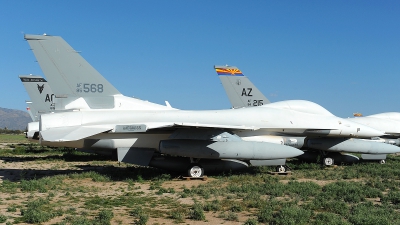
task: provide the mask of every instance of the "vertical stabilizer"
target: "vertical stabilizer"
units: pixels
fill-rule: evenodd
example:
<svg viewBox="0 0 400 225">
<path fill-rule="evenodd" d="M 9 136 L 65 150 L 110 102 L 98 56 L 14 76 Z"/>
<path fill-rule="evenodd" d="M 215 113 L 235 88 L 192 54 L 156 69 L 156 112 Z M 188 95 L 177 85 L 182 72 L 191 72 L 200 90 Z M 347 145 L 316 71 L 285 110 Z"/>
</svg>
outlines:
<svg viewBox="0 0 400 225">
<path fill-rule="evenodd" d="M 38 119 L 37 115 L 34 115 L 33 112 L 37 111 L 33 108 L 35 107 L 33 106 L 31 101 L 26 101 L 27 106 L 26 109 L 31 118 L 33 122 L 38 121 Z"/>
<path fill-rule="evenodd" d="M 233 108 L 252 107 L 270 103 L 270 102 L 257 88 L 237 67 L 231 66 L 214 66 L 217 73 L 228 96 Z"/>
<path fill-rule="evenodd" d="M 38 114 L 48 113 L 54 111 L 54 105 L 53 101 L 54 99 L 54 95 L 52 90 L 47 82 L 44 78 L 40 76 L 30 75 L 20 75 L 19 77 L 27 92 L 31 100 L 30 102 L 27 102 L 28 106 L 33 117 L 33 121 L 38 121 Z"/>
<path fill-rule="evenodd" d="M 95 69 L 76 51 L 62 38 L 58 36 L 40 35 L 25 35 L 24 37 L 28 42 L 43 72 L 52 88 L 54 95 L 55 110 L 88 109 L 138 109 L 142 110 L 167 109 L 171 110 L 173 108 L 145 101 L 124 96 Z"/>
<path fill-rule="evenodd" d="M 93 99 L 98 97 L 118 95 L 121 93 L 111 84 L 95 69 L 76 51 L 62 38 L 58 36 L 38 35 L 25 35 L 24 37 L 28 42 L 42 70 L 52 87 L 56 95 L 72 97 L 76 99 L 80 97 L 88 97 Z"/>
</svg>

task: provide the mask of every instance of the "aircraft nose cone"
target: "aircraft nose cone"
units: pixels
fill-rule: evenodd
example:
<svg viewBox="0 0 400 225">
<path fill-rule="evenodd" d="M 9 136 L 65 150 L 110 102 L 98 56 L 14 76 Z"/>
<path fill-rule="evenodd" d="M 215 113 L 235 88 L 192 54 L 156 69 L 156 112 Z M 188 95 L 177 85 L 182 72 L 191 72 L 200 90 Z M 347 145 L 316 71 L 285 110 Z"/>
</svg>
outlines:
<svg viewBox="0 0 400 225">
<path fill-rule="evenodd" d="M 379 154 L 392 154 L 400 152 L 400 148 L 396 146 L 390 144 L 382 143 L 383 144 L 381 148 L 380 147 L 378 155 Z"/>
<path fill-rule="evenodd" d="M 286 153 L 287 155 L 287 156 L 283 158 L 291 158 L 296 157 L 300 155 L 304 154 L 304 152 L 296 148 L 290 147 L 290 149 L 288 149 Z M 288 145 L 287 147 L 289 147 Z"/>
</svg>

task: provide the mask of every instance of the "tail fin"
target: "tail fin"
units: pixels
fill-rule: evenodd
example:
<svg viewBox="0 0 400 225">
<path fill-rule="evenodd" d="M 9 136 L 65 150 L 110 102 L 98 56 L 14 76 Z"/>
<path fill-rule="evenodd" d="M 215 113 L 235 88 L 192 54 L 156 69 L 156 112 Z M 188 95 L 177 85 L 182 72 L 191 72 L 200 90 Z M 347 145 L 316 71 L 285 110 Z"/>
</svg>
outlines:
<svg viewBox="0 0 400 225">
<path fill-rule="evenodd" d="M 231 66 L 214 66 L 217 73 L 228 96 L 233 108 L 237 108 L 258 106 L 270 103 L 270 102 L 256 87 L 237 67 Z"/>
<path fill-rule="evenodd" d="M 33 108 L 35 107 L 33 106 L 31 101 L 26 101 L 27 106 L 26 109 L 31 118 L 33 122 L 38 121 L 38 117 L 39 118 L 37 114 L 35 116 L 34 112 L 37 110 Z"/>
<path fill-rule="evenodd" d="M 54 111 L 54 106 L 53 102 L 54 98 L 54 94 L 46 80 L 42 76 L 26 75 L 20 75 L 19 77 L 27 92 L 31 100 L 31 101 L 27 103 L 30 110 L 33 121 L 38 121 L 38 114 L 47 113 Z"/>
<path fill-rule="evenodd" d="M 64 98 L 68 97 L 71 102 L 81 97 L 85 98 L 85 101 L 90 105 L 100 104 L 100 108 L 112 108 L 114 104 L 113 98 L 107 98 L 107 96 L 121 95 L 122 94 L 95 69 L 76 51 L 63 39 L 59 36 L 37 35 L 25 35 L 24 37 L 28 42 L 44 74 L 53 88 L 56 96 L 62 96 Z M 63 104 L 68 104 L 65 99 Z"/>
</svg>

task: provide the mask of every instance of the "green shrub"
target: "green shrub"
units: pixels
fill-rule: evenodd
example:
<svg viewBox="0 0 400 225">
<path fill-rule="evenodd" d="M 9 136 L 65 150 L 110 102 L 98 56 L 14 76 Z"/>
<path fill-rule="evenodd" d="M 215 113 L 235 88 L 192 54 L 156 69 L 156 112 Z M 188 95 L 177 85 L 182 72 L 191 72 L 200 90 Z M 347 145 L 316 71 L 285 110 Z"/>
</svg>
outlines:
<svg viewBox="0 0 400 225">
<path fill-rule="evenodd" d="M 273 218 L 273 209 L 270 205 L 266 205 L 262 207 L 258 213 L 257 216 L 258 221 L 264 223 L 269 223 Z"/>
<path fill-rule="evenodd" d="M 15 193 L 17 192 L 17 188 L 19 187 L 18 183 L 9 181 L 10 180 L 3 180 L 3 181 L 0 186 L 0 190 L 3 192 L 11 193 Z"/>
<path fill-rule="evenodd" d="M 297 195 L 303 199 L 307 200 L 310 197 L 315 196 L 315 193 L 318 193 L 321 189 L 321 187 L 317 184 L 314 182 L 306 182 L 290 181 L 287 185 L 287 187 L 286 194 L 291 195 L 293 196 L 294 194 Z"/>
<path fill-rule="evenodd" d="M 246 220 L 243 225 L 257 225 L 258 223 L 256 219 L 254 218 L 250 218 Z"/>
<path fill-rule="evenodd" d="M 400 205 L 400 192 L 398 191 L 392 191 L 392 189 L 387 195 L 386 197 L 385 195 L 382 199 L 383 202 L 390 202 L 395 205 L 397 206 Z"/>
<path fill-rule="evenodd" d="M 149 216 L 148 215 L 144 213 L 144 211 L 142 207 L 139 206 L 135 208 L 129 213 L 133 216 L 137 218 L 137 220 L 135 220 L 135 224 L 140 225 L 145 225 L 147 222 L 149 218 Z"/>
<path fill-rule="evenodd" d="M 67 224 L 74 225 L 93 225 L 93 221 L 92 221 L 89 219 L 83 216 L 68 216 L 63 220 L 69 223 Z"/>
<path fill-rule="evenodd" d="M 27 208 L 21 210 L 21 215 L 23 216 L 23 220 L 28 223 L 40 223 L 45 222 L 57 216 L 61 216 L 63 212 L 59 210 L 55 210 L 49 205 L 49 201 L 41 198 L 27 202 Z"/>
<path fill-rule="evenodd" d="M 221 210 L 222 207 L 221 206 L 220 201 L 216 199 L 211 202 L 206 202 L 204 206 L 203 205 L 203 210 L 206 211 L 215 211 L 213 212 Z"/>
<path fill-rule="evenodd" d="M 205 220 L 205 217 L 202 205 L 198 203 L 195 203 L 192 208 L 189 212 L 189 218 L 195 220 L 201 221 Z"/>
<path fill-rule="evenodd" d="M 30 192 L 35 191 L 39 191 L 40 193 L 44 193 L 48 191 L 49 190 L 53 190 L 57 189 L 57 186 L 62 183 L 62 181 L 61 177 L 46 177 L 39 179 L 25 180 L 21 180 L 20 187 L 22 192 L 23 191 L 28 191 Z"/>
<path fill-rule="evenodd" d="M 325 212 L 321 213 L 318 213 L 315 217 L 315 219 L 312 224 L 315 225 L 350 225 L 350 223 L 343 221 L 342 220 L 339 216 L 333 213 Z"/>
<path fill-rule="evenodd" d="M 0 214 L 0 223 L 5 223 L 7 219 L 8 218 L 4 215 Z"/>
<path fill-rule="evenodd" d="M 228 212 L 228 213 L 225 219 L 229 221 L 238 221 L 239 219 L 238 220 L 238 215 L 236 213 L 232 212 Z"/>
<path fill-rule="evenodd" d="M 169 218 L 173 219 L 175 223 L 183 223 L 184 221 L 185 216 L 187 212 L 188 211 L 184 208 L 181 207 L 174 209 L 168 212 Z"/>
<path fill-rule="evenodd" d="M 149 217 L 147 214 L 141 214 L 143 215 L 139 215 L 138 220 L 135 221 L 135 224 L 138 225 L 143 225 L 147 224 Z"/>
<path fill-rule="evenodd" d="M 110 177 L 103 175 L 100 174 L 94 171 L 88 171 L 90 172 L 77 173 L 73 173 L 68 176 L 72 179 L 83 179 L 90 178 L 93 180 L 91 181 L 100 182 L 109 182 L 111 180 Z"/>
<path fill-rule="evenodd" d="M 351 213 L 348 220 L 353 224 L 358 225 L 372 225 L 376 224 L 383 225 L 396 224 L 400 224 L 400 217 L 398 213 L 392 209 L 384 206 L 374 205 L 370 202 L 366 202 L 368 203 L 364 203 L 357 205 L 353 206 Z"/>
<path fill-rule="evenodd" d="M 15 204 L 11 204 L 11 205 L 7 207 L 7 212 L 16 212 L 16 208 L 17 209 Z"/>
<path fill-rule="evenodd" d="M 110 210 L 101 210 L 98 215 L 95 219 L 94 224 L 103 225 L 108 225 L 112 224 L 110 222 L 113 217 L 113 212 Z"/>
<path fill-rule="evenodd" d="M 352 182 L 335 182 L 337 183 L 326 184 L 328 185 L 324 186 L 322 190 L 332 199 L 342 199 L 346 202 L 353 203 L 357 203 L 361 202 L 365 200 L 365 198 L 369 198 L 382 197 L 382 192 L 377 189 L 369 187 L 360 183 Z"/>
<path fill-rule="evenodd" d="M 308 224 L 313 213 L 309 210 L 303 209 L 298 206 L 288 206 L 290 207 L 285 207 L 283 208 L 274 215 L 274 219 L 276 224 L 280 225 L 302 225 L 302 224 L 306 225 Z"/>
</svg>

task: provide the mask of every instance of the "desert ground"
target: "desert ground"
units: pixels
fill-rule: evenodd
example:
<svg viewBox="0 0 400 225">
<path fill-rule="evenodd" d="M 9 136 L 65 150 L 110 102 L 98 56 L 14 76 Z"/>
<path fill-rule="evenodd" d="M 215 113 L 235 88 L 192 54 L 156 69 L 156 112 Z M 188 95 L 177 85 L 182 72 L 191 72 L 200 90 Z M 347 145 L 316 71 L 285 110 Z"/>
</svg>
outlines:
<svg viewBox="0 0 400 225">
<path fill-rule="evenodd" d="M 382 165 L 375 162 L 361 162 L 356 164 L 325 167 L 318 163 L 303 163 L 293 160 L 288 163 L 294 173 L 290 175 L 272 175 L 268 173 L 273 167 L 251 167 L 244 171 L 208 174 L 208 180 L 183 180 L 179 175 L 162 170 L 120 163 L 106 157 L 78 152 L 72 149 L 48 148 L 28 143 L 23 139 L 4 138 L 0 145 L 0 223 L 7 224 L 400 224 L 400 156 L 389 156 L 386 164 Z"/>
</svg>

